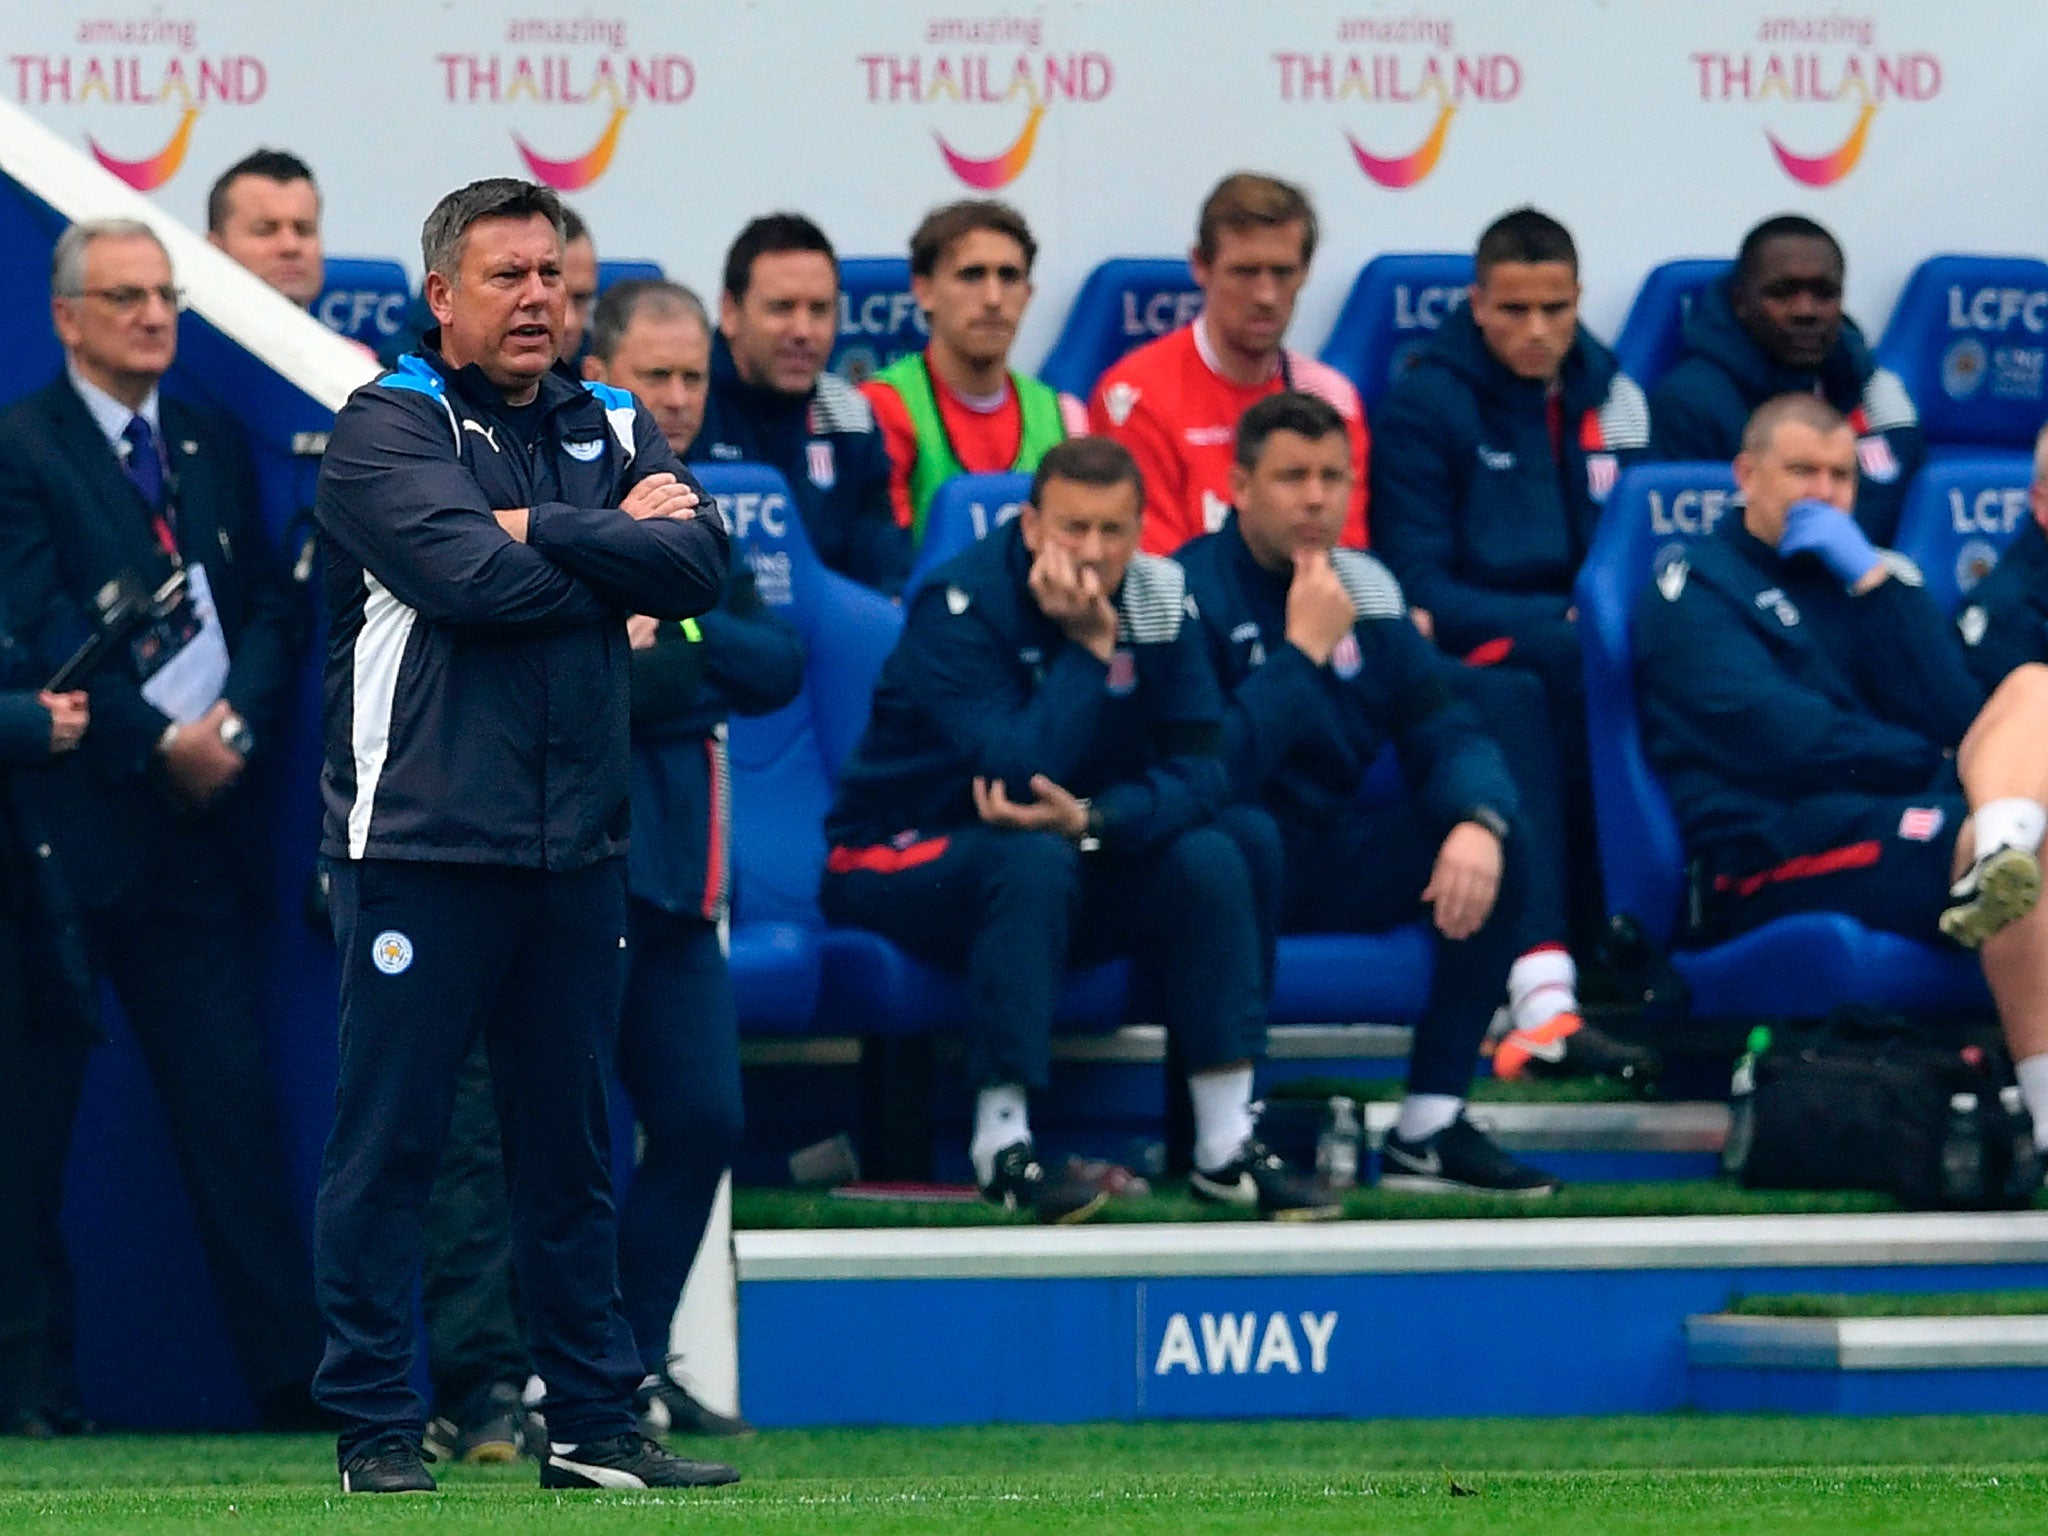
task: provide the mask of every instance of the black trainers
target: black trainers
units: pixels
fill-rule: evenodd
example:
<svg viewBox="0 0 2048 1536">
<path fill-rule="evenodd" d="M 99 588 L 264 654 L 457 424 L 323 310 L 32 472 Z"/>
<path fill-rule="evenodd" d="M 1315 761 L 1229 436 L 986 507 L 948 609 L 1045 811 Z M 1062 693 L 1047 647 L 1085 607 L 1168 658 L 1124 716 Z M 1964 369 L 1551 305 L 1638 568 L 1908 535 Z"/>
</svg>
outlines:
<svg viewBox="0 0 2048 1536">
<path fill-rule="evenodd" d="M 691 1460 L 673 1455 L 640 1433 L 630 1433 L 613 1438 L 562 1448 L 551 1447 L 541 1463 L 540 1484 L 543 1488 L 623 1489 L 721 1486 L 739 1481 L 739 1472 L 724 1463 Z"/>
<path fill-rule="evenodd" d="M 640 1418 L 641 1432 L 649 1438 L 658 1440 L 669 1434 L 739 1437 L 755 1434 L 754 1427 L 740 1416 L 723 1414 L 707 1406 L 671 1377 L 662 1374 L 646 1376 L 635 1395 L 635 1408 Z"/>
<path fill-rule="evenodd" d="M 1997 848 L 1977 860 L 1951 888 L 1952 905 L 1940 914 L 1939 927 L 1946 936 L 1962 947 L 1976 949 L 2000 929 L 2026 915 L 2040 899 L 2043 873 L 2036 854 L 2008 845 Z"/>
<path fill-rule="evenodd" d="M 1514 1160 L 1463 1114 L 1442 1130 L 1420 1141 L 1409 1141 L 1390 1131 L 1380 1150 L 1380 1188 L 1422 1192 L 1492 1193 L 1522 1197 L 1549 1197 L 1562 1186 L 1558 1179 Z"/>
<path fill-rule="evenodd" d="M 1032 1212 L 1042 1224 L 1080 1224 L 1102 1208 L 1109 1198 L 1106 1190 L 1065 1175 L 1054 1177 L 1039 1163 L 1029 1140 L 1010 1144 L 995 1155 L 991 1178 L 979 1187 L 984 1198 L 1006 1210 Z"/>
<path fill-rule="evenodd" d="M 1220 1169 L 1208 1173 L 1196 1167 L 1190 1173 L 1190 1193 L 1200 1202 L 1255 1208 L 1263 1219 L 1296 1222 L 1332 1220 L 1342 1216 L 1342 1204 L 1315 1178 L 1292 1168 L 1279 1156 L 1254 1138 L 1246 1140 L 1237 1157 Z"/>
<path fill-rule="evenodd" d="M 394 1434 L 379 1437 L 360 1449 L 341 1470 L 341 1484 L 343 1493 L 376 1493 L 381 1494 L 432 1493 L 437 1491 L 436 1481 L 426 1469 L 420 1446 L 404 1435 Z"/>
<path fill-rule="evenodd" d="M 1652 1091 L 1661 1072 L 1661 1061 L 1655 1051 L 1616 1040 L 1570 1011 L 1531 1029 L 1510 1031 L 1493 1050 L 1492 1064 L 1495 1077 L 1508 1082 L 1525 1077 L 1554 1079 L 1606 1077 L 1644 1093 Z"/>
</svg>

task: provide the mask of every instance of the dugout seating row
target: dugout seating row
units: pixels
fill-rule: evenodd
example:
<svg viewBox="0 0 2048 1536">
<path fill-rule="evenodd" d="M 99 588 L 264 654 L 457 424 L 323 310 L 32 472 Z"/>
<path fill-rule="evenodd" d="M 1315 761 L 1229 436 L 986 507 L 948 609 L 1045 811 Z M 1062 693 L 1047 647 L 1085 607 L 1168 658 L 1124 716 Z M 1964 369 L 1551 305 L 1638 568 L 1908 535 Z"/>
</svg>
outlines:
<svg viewBox="0 0 2048 1536">
<path fill-rule="evenodd" d="M 823 567 L 809 543 L 779 474 L 758 466 L 703 466 L 700 478 L 728 510 L 766 602 L 781 609 L 802 630 L 809 653 L 803 694 L 784 711 L 731 723 L 736 902 L 730 941 L 735 989 L 743 1022 L 750 1033 L 792 1033 L 813 1028 L 868 1035 L 921 1033 L 958 1024 L 967 1007 L 962 979 L 922 964 L 876 934 L 825 928 L 815 900 L 825 852 L 821 828 L 835 773 L 859 737 L 876 677 L 901 628 L 900 608 Z M 1280 1023 L 1356 1020 L 1409 1023 L 1419 1016 L 1431 976 L 1429 944 L 1418 926 L 1385 936 L 1290 937 L 1280 945 L 1272 1017 Z M 1133 1014 L 1130 966 L 1115 961 L 1076 974 L 1063 994 L 1059 1022 L 1067 1029 L 1114 1029 Z M 933 507 L 933 525 L 973 527 L 973 508 L 989 502 L 991 487 L 954 483 Z M 1021 499 L 1020 477 L 997 477 L 996 506 Z"/>
<path fill-rule="evenodd" d="M 765 595 L 802 629 L 811 654 L 803 696 L 785 711 L 731 724 L 737 899 L 731 954 L 741 1014 L 749 1033 L 919 1034 L 958 1022 L 967 1002 L 961 980 L 918 962 L 875 934 L 825 928 L 815 902 L 832 777 L 860 734 L 875 679 L 900 630 L 901 609 L 821 566 L 775 472 L 754 466 L 706 466 L 702 477 L 730 514 Z M 1629 627 L 1634 605 L 1662 551 L 1710 533 L 1739 507 L 1726 466 L 1672 463 L 1634 467 L 1620 480 L 1580 578 L 1599 851 L 1611 917 L 1628 919 L 1685 981 L 1695 1019 L 1822 1015 L 1845 1002 L 1925 1012 L 1983 1008 L 1989 1001 L 1971 958 L 1868 929 L 1841 915 L 1794 916 L 1716 946 L 1691 944 L 1680 927 L 1687 876 L 1670 804 L 1644 757 L 1635 709 Z M 1953 456 L 1928 465 L 1902 514 L 1898 545 L 1922 570 L 1929 591 L 1952 612 L 2026 519 L 2030 456 L 2010 451 Z M 1290 937 L 1281 943 L 1272 1013 L 1274 1023 L 1413 1022 L 1427 995 L 1432 960 L 1426 934 L 1419 925 L 1376 937 Z M 1013 516 L 1029 485 L 1024 475 L 960 476 L 935 499 L 912 591 L 949 557 Z M 1112 1028 L 1133 1013 L 1129 966 L 1117 962 L 1076 974 L 1063 997 L 1060 1024 L 1066 1030 Z"/>
<path fill-rule="evenodd" d="M 1940 254 L 1919 264 L 1903 289 L 1876 350 L 1880 360 L 1900 374 L 1919 409 L 1929 443 L 1938 450 L 2029 446 L 2048 412 L 2048 263 L 2032 258 Z M 1463 302 L 1472 274 L 1471 257 L 1461 253 L 1395 253 L 1367 261 L 1351 287 L 1320 356 L 1353 380 L 1370 407 L 1438 325 Z M 1185 323 L 1199 308 L 1200 295 L 1183 258 L 1119 258 L 1102 263 L 1087 276 L 1039 375 L 1061 392 L 1085 400 L 1100 374 L 1132 347 Z M 925 320 L 910 296 L 907 260 L 895 256 L 842 261 L 842 310 L 831 366 L 857 379 L 925 344 Z M 1684 319 L 1695 293 L 1729 269 L 1725 259 L 1685 259 L 1662 263 L 1645 276 L 1614 344 L 1624 370 L 1648 389 L 1677 357 Z M 406 272 L 395 260 L 332 258 L 315 313 L 327 326 L 376 348 L 398 332 L 411 297 Z M 617 260 L 600 263 L 600 287 L 624 278 L 662 275 L 656 262 Z"/>
</svg>

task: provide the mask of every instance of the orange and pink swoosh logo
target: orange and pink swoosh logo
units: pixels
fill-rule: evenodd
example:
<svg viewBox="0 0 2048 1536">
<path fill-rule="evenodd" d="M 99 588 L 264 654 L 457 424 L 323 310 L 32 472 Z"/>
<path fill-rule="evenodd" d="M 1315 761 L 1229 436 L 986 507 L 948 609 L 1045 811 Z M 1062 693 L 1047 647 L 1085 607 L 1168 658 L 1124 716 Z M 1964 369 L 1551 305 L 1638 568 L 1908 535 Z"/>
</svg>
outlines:
<svg viewBox="0 0 2048 1536">
<path fill-rule="evenodd" d="M 972 158 L 959 153 L 934 129 L 934 136 L 951 171 L 964 183 L 979 190 L 994 190 L 1006 186 L 1021 174 L 1034 152 L 1036 138 L 1045 110 L 1043 103 L 1032 106 L 1022 131 L 1010 146 L 996 155 L 983 159 Z"/>
<path fill-rule="evenodd" d="M 579 156 L 567 159 L 554 159 L 540 155 L 515 132 L 514 141 L 535 180 L 559 191 L 576 191 L 590 186 L 608 169 L 616 151 L 622 126 L 629 109 L 614 105 L 608 124 L 590 150 Z"/>
<path fill-rule="evenodd" d="M 110 154 L 88 134 L 88 143 L 95 158 L 102 167 L 136 190 L 146 192 L 161 186 L 175 175 L 186 157 L 194 124 L 198 115 L 197 109 L 187 106 L 183 111 L 179 124 L 167 144 L 154 155 L 134 160 L 120 158 Z"/>
<path fill-rule="evenodd" d="M 1770 131 L 1766 129 L 1766 137 L 1778 161 L 1787 174 L 1804 185 L 1817 187 L 1829 185 L 1844 178 L 1855 168 L 1865 148 L 1869 130 L 1877 109 L 1875 104 L 1867 100 L 1861 106 L 1854 126 L 1842 144 L 1826 154 L 1808 157 L 1793 153 Z"/>
<path fill-rule="evenodd" d="M 1393 190 L 1407 189 L 1422 181 L 1434 170 L 1443 152 L 1449 127 L 1456 110 L 1451 104 L 1440 104 L 1434 125 L 1417 149 L 1399 157 L 1381 157 L 1373 155 L 1350 133 L 1345 136 L 1362 171 L 1377 184 Z"/>
</svg>

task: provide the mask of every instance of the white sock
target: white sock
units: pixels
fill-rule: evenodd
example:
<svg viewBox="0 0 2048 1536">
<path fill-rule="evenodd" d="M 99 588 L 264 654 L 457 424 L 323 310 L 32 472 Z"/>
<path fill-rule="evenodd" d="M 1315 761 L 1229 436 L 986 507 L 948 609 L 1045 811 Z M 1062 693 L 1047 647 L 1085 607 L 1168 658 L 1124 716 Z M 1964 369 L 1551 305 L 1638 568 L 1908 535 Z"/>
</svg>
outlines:
<svg viewBox="0 0 2048 1536">
<path fill-rule="evenodd" d="M 2032 852 L 2039 849 L 2048 826 L 2048 813 L 2040 803 L 2025 797 L 2008 797 L 1994 800 L 1974 809 L 1972 814 L 1975 842 L 1975 858 L 1980 860 L 2004 845 Z"/>
<path fill-rule="evenodd" d="M 1519 1030 L 1536 1029 L 1561 1013 L 1577 1013 L 1576 965 L 1569 951 L 1561 944 L 1545 944 L 1532 949 L 1515 960 L 1508 975 L 1508 995 L 1512 1029 Z"/>
<path fill-rule="evenodd" d="M 2037 1054 L 2018 1061 L 2015 1065 L 2016 1076 L 2027 1109 L 2032 1119 L 2036 1146 L 2048 1151 L 2048 1054 Z"/>
<path fill-rule="evenodd" d="M 1465 1101 L 1459 1096 L 1442 1094 L 1418 1094 L 1411 1093 L 1402 1102 L 1395 1132 L 1406 1142 L 1419 1142 L 1432 1137 L 1456 1121 Z"/>
<path fill-rule="evenodd" d="M 1233 1160 L 1254 1131 L 1251 1110 L 1253 1070 L 1250 1065 L 1191 1075 L 1188 1080 L 1193 1106 L 1195 1133 L 1194 1160 L 1196 1167 L 1207 1172 L 1218 1171 Z"/>
<path fill-rule="evenodd" d="M 982 1089 L 977 1097 L 975 1128 L 970 1148 L 970 1157 L 979 1183 L 986 1185 L 992 1177 L 994 1160 L 997 1154 L 1012 1144 L 1030 1139 L 1026 1091 L 1021 1085 L 1005 1084 Z"/>
</svg>

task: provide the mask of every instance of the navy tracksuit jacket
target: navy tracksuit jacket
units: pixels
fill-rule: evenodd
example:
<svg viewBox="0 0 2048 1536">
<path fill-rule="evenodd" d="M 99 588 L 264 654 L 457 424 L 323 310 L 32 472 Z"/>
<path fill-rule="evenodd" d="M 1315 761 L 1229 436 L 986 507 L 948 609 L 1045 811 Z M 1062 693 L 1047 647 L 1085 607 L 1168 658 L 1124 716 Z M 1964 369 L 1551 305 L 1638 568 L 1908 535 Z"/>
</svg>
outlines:
<svg viewBox="0 0 2048 1536">
<path fill-rule="evenodd" d="M 746 383 L 739 376 L 727 343 L 721 334 L 713 339 L 710 386 L 702 428 L 687 449 L 689 463 L 760 463 L 778 470 L 788 484 L 811 542 L 826 566 L 887 595 L 900 592 L 911 566 L 910 534 L 897 523 L 890 495 L 890 461 L 870 404 L 858 389 L 830 371 L 821 374 L 809 394 L 793 395 Z"/>
<path fill-rule="evenodd" d="M 1380 403 L 1373 420 L 1372 507 L 1374 549 L 1394 572 L 1411 602 L 1433 615 L 1437 642 L 1450 654 L 1477 660 L 1506 660 L 1564 678 L 1567 695 L 1576 697 L 1577 648 L 1566 618 L 1575 580 L 1618 472 L 1644 454 L 1649 438 L 1643 395 L 1607 349 L 1581 328 L 1560 372 L 1559 443 L 1554 450 L 1545 385 L 1518 378 L 1494 356 L 1467 309 L 1451 315 L 1414 367 Z"/>
<path fill-rule="evenodd" d="M 1951 629 L 1912 574 L 1897 574 L 1860 597 L 1847 593 L 1836 576 L 1809 558 L 1785 560 L 1731 517 L 1716 536 L 1667 552 L 1636 610 L 1634 638 L 1644 746 L 1671 799 L 1690 856 L 1710 875 L 1744 875 L 1815 850 L 1811 814 L 1801 814 L 1819 796 L 1912 794 L 1929 788 L 1983 704 L 1984 692 L 1968 672 Z"/>
</svg>

